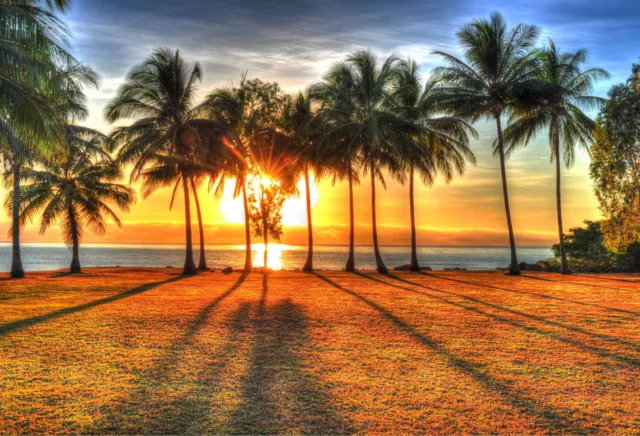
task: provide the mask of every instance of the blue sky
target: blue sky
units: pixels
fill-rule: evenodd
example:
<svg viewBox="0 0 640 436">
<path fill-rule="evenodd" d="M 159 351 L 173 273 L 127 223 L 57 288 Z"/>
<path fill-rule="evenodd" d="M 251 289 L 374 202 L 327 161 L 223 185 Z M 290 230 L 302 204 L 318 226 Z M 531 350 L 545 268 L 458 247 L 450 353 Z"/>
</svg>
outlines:
<svg viewBox="0 0 640 436">
<path fill-rule="evenodd" d="M 92 100 L 92 123 L 99 123 L 101 106 L 131 66 L 140 61 L 156 46 L 165 46 L 181 49 L 187 58 L 201 61 L 205 72 L 203 90 L 238 79 L 242 71 L 249 70 L 249 75 L 280 82 L 286 90 L 295 91 L 318 79 L 331 63 L 356 48 L 373 48 L 385 54 L 395 51 L 415 57 L 427 73 L 439 60 L 429 53 L 434 49 L 458 52 L 454 34 L 462 24 L 476 17 L 485 17 L 497 10 L 503 13 L 511 24 L 523 22 L 539 25 L 543 30 L 541 41 L 551 36 L 564 51 L 585 47 L 591 54 L 591 63 L 611 71 L 612 80 L 599 86 L 598 93 L 604 95 L 610 84 L 626 78 L 631 63 L 640 57 L 640 1 L 571 1 L 535 0 L 503 2 L 499 1 L 367 0 L 297 0 L 75 0 L 67 19 L 74 37 L 73 42 L 75 55 L 102 73 L 104 81 L 102 92 Z"/>
</svg>

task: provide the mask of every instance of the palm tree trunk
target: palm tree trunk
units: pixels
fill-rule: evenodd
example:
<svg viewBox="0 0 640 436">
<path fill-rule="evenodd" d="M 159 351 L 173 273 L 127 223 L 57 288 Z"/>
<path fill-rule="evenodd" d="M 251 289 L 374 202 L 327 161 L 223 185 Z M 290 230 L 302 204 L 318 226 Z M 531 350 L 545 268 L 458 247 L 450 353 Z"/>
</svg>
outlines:
<svg viewBox="0 0 640 436">
<path fill-rule="evenodd" d="M 350 224 L 349 252 L 349 256 L 346 265 L 345 270 L 348 272 L 355 272 L 355 230 L 354 207 L 353 182 L 352 169 L 351 165 L 351 161 L 349 158 L 348 165 L 348 173 L 349 195 Z"/>
<path fill-rule="evenodd" d="M 185 205 L 185 216 L 186 238 L 186 253 L 185 262 L 183 270 L 183 275 L 195 275 L 197 271 L 193 257 L 192 229 L 191 228 L 191 210 L 190 206 L 189 183 L 188 177 L 185 172 L 182 175 L 183 189 Z"/>
<path fill-rule="evenodd" d="M 245 261 L 244 270 L 248 271 L 252 270 L 252 257 L 251 234 L 250 225 L 249 208 L 247 195 L 246 182 L 244 179 L 242 182 L 242 190 L 244 210 L 245 220 L 245 240 L 246 246 Z"/>
<path fill-rule="evenodd" d="M 376 259 L 377 271 L 382 274 L 387 274 L 388 270 L 383 261 L 380 252 L 378 242 L 377 228 L 376 209 L 376 194 L 375 177 L 374 166 L 372 162 L 370 166 L 371 174 L 371 192 L 372 214 L 372 221 L 373 239 L 375 259 Z"/>
<path fill-rule="evenodd" d="M 516 246 L 512 223 L 508 191 L 506 170 L 504 150 L 504 142 L 501 124 L 500 115 L 496 115 L 497 130 L 498 136 L 498 143 L 500 160 L 501 174 L 503 192 L 506 216 L 509 234 L 511 257 L 511 263 L 509 267 L 509 275 L 520 275 L 520 271 L 517 256 Z"/>
<path fill-rule="evenodd" d="M 205 249 L 204 234 L 203 223 L 197 190 L 193 179 L 190 179 L 192 189 L 194 197 L 197 212 L 198 224 L 199 225 L 200 253 L 198 269 L 200 271 L 208 271 L 209 269 L 206 262 Z"/>
<path fill-rule="evenodd" d="M 557 130 L 554 134 L 554 146 L 556 158 L 556 189 L 557 209 L 557 213 L 559 237 L 560 242 L 559 242 L 561 261 L 561 274 L 569 274 L 570 271 L 566 254 L 564 242 L 561 194 L 561 172 L 560 149 L 558 133 Z"/>
<path fill-rule="evenodd" d="M 79 236 L 77 223 L 75 213 L 73 206 L 69 202 L 67 212 L 69 216 L 69 220 L 71 233 L 72 237 L 72 261 L 70 267 L 70 274 L 77 274 L 81 273 L 81 267 L 79 257 Z"/>
<path fill-rule="evenodd" d="M 410 207 L 411 229 L 411 258 L 410 271 L 419 272 L 420 268 L 417 255 L 417 240 L 416 233 L 415 216 L 414 193 L 414 167 L 411 163 L 410 170 Z"/>
<path fill-rule="evenodd" d="M 10 275 L 11 279 L 20 279 L 25 277 L 25 274 L 21 259 L 20 242 L 20 224 L 19 220 L 20 216 L 20 165 L 18 162 L 14 162 L 13 169 L 13 195 L 12 218 L 12 263 Z"/>
<path fill-rule="evenodd" d="M 307 259 L 302 271 L 309 272 L 313 271 L 313 235 L 312 222 L 311 201 L 310 186 L 309 171 L 308 166 L 305 169 L 306 202 L 307 213 L 308 233 L 308 254 Z"/>
</svg>

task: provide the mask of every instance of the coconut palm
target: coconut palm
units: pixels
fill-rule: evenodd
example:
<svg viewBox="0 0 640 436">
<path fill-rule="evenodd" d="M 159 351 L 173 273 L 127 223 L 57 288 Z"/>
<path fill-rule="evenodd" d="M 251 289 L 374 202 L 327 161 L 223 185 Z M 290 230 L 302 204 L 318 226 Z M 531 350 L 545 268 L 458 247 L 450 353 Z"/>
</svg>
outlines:
<svg viewBox="0 0 640 436">
<path fill-rule="evenodd" d="M 332 175 L 332 181 L 334 185 L 338 181 L 347 180 L 349 191 L 349 252 L 345 268 L 347 272 L 355 272 L 355 229 L 353 184 L 359 184 L 359 175 L 362 162 L 359 153 L 359 148 L 351 136 L 351 132 L 342 127 L 348 123 L 355 109 L 351 95 L 353 90 L 353 75 L 350 66 L 344 63 L 338 63 L 324 76 L 324 81 L 314 84 L 310 89 L 310 99 L 321 105 L 316 112 L 314 123 L 323 131 L 318 142 L 318 153 L 326 171 Z"/>
<path fill-rule="evenodd" d="M 57 64 L 57 70 L 50 72 L 44 80 L 47 84 L 38 91 L 44 100 L 47 107 L 48 125 L 47 130 L 51 136 L 44 136 L 33 130 L 24 131 L 21 123 L 16 124 L 11 121 L 5 123 L 0 119 L 0 124 L 4 124 L 7 128 L 4 132 L 5 141 L 0 141 L 0 152 L 2 156 L 6 172 L 6 180 L 12 183 L 12 191 L 16 197 L 12 201 L 13 208 L 11 212 L 12 220 L 12 265 L 10 274 L 12 278 L 23 278 L 25 274 L 22 264 L 20 248 L 19 203 L 18 197 L 20 190 L 22 172 L 37 160 L 49 157 L 59 147 L 62 137 L 61 121 L 65 116 L 74 119 L 81 119 L 87 116 L 86 99 L 83 93 L 83 87 L 87 85 L 97 87 L 99 83 L 99 77 L 94 71 L 71 58 L 67 58 L 64 64 Z M 54 108 L 53 113 L 48 113 L 49 108 Z"/>
<path fill-rule="evenodd" d="M 252 147 L 257 143 L 261 142 L 261 136 L 267 130 L 275 128 L 282 114 L 286 101 L 286 97 L 276 83 L 265 83 L 258 79 L 247 80 L 243 73 L 238 87 L 218 88 L 207 96 L 204 105 L 210 118 L 219 124 L 224 142 L 228 150 L 227 157 L 217 173 L 218 178 L 217 193 L 220 194 L 224 188 L 226 180 L 235 179 L 234 198 L 242 195 L 245 219 L 245 238 L 246 246 L 244 270 L 252 270 L 251 222 L 249 212 L 249 202 L 247 188 L 250 174 L 255 171 L 253 167 L 255 158 Z"/>
<path fill-rule="evenodd" d="M 493 13 L 489 20 L 478 20 L 466 25 L 457 33 L 457 37 L 463 48 L 465 61 L 444 52 L 437 51 L 433 52 L 442 57 L 447 65 L 434 69 L 435 77 L 443 83 L 438 92 L 441 105 L 451 113 L 474 122 L 482 118 L 493 120 L 496 124 L 497 136 L 496 152 L 499 157 L 504 201 L 511 253 L 511 262 L 509 268 L 509 275 L 520 275 L 509 200 L 502 121 L 502 117 L 511 113 L 516 109 L 529 110 L 534 107 L 538 107 L 546 101 L 553 98 L 557 90 L 545 84 L 540 78 L 541 71 L 535 57 L 528 51 L 536 42 L 539 32 L 536 26 L 521 24 L 509 30 L 503 17 L 498 13 Z"/>
<path fill-rule="evenodd" d="M 118 148 L 118 161 L 124 165 L 133 165 L 131 181 L 142 179 L 146 195 L 161 187 L 173 185 L 178 177 L 182 187 L 185 215 L 185 246 L 186 250 L 183 275 L 197 274 L 197 269 L 194 262 L 191 226 L 190 183 L 191 169 L 198 166 L 200 150 L 215 143 L 210 136 L 218 127 L 215 122 L 202 117 L 203 108 L 194 104 L 196 90 L 202 74 L 199 63 L 190 64 L 181 57 L 179 52 L 164 48 L 157 48 L 152 55 L 128 73 L 125 84 L 121 87 L 116 97 L 105 108 L 105 117 L 111 124 L 119 120 L 131 118 L 136 120 L 129 126 L 116 128 L 112 135 L 113 146 Z"/>
<path fill-rule="evenodd" d="M 506 151 L 507 156 L 517 149 L 528 145 L 531 139 L 543 130 L 547 129 L 551 151 L 551 161 L 556 163 L 556 199 L 560 254 L 561 258 L 561 273 L 570 273 L 564 244 L 561 193 L 561 155 L 567 169 L 574 164 L 577 144 L 581 146 L 588 152 L 589 146 L 593 141 L 592 133 L 595 128 L 595 122 L 583 113 L 583 109 L 596 109 L 604 103 L 604 99 L 588 95 L 592 90 L 596 80 L 608 77 L 608 73 L 604 69 L 595 68 L 582 71 L 581 67 L 587 60 L 587 54 L 583 49 L 573 53 L 560 53 L 553 42 L 549 40 L 549 46 L 536 51 L 536 56 L 542 68 L 544 80 L 550 84 L 563 89 L 561 97 L 533 110 L 516 110 L 512 115 L 505 133 L 505 141 L 509 146 Z"/>
<path fill-rule="evenodd" d="M 345 118 L 345 122 L 332 129 L 331 135 L 338 138 L 347 138 L 353 146 L 348 149 L 355 149 L 361 156 L 365 174 L 369 174 L 371 183 L 372 229 L 374 251 L 378 273 L 386 274 L 388 270 L 383 261 L 380 254 L 377 230 L 376 201 L 376 180 L 387 186 L 382 172 L 386 171 L 402 183 L 406 178 L 402 168 L 402 157 L 404 149 L 413 147 L 413 135 L 418 133 L 416 126 L 405 120 L 397 111 L 397 102 L 393 94 L 393 80 L 397 73 L 399 60 L 394 54 L 380 64 L 375 53 L 371 51 L 359 51 L 348 56 L 346 63 L 335 65 L 329 77 L 348 76 L 344 81 L 352 86 L 348 94 L 352 102 L 347 106 L 350 111 Z M 343 111 L 340 106 L 335 111 Z"/>
<path fill-rule="evenodd" d="M 80 273 L 79 245 L 86 228 L 101 236 L 106 230 L 106 222 L 109 218 L 121 227 L 120 220 L 108 203 L 115 203 L 122 211 L 127 211 L 135 199 L 134 190 L 114 182 L 122 178 L 122 172 L 118 166 L 113 163 L 104 148 L 107 138 L 95 130 L 68 124 L 65 128 L 65 151 L 51 161 L 45 162 L 42 169 L 24 169 L 25 178 L 34 182 L 21 188 L 19 194 L 20 224 L 40 216 L 40 233 L 44 234 L 49 227 L 55 223 L 60 223 L 65 243 L 72 248 L 71 273 Z M 13 208 L 14 195 L 10 192 L 6 206 Z"/>
<path fill-rule="evenodd" d="M 309 94 L 299 93 L 296 98 L 292 100 L 285 110 L 284 119 L 285 128 L 294 148 L 300 156 L 294 169 L 304 179 L 306 204 L 308 237 L 308 251 L 306 260 L 302 270 L 308 272 L 313 271 L 313 234 L 311 200 L 311 188 L 310 175 L 313 170 L 316 182 L 322 175 L 326 168 L 323 164 L 323 153 L 318 146 L 324 129 L 320 119 L 316 117 L 312 110 L 312 102 Z"/>
<path fill-rule="evenodd" d="M 438 172 L 448 184 L 454 175 L 464 173 L 466 161 L 475 163 L 475 157 L 469 148 L 469 135 L 477 137 L 475 130 L 461 119 L 441 114 L 437 99 L 438 82 L 434 80 L 427 81 L 423 86 L 420 76 L 418 64 L 410 58 L 400 63 L 395 82 L 396 90 L 395 94 L 399 105 L 397 109 L 407 122 L 418 126 L 419 132 L 414 137 L 415 142 L 414 147 L 406 149 L 407 153 L 403 156 L 409 175 L 410 214 L 411 228 L 411 254 L 410 271 L 421 271 L 417 256 L 417 241 L 415 220 L 414 187 L 415 171 L 419 174 L 424 185 L 432 185 Z"/>
<path fill-rule="evenodd" d="M 59 80 L 58 70 L 62 67 L 77 63 L 67 52 L 65 25 L 53 15 L 56 10 L 63 10 L 67 5 L 68 1 L 22 1 L 0 2 L 0 156 L 13 184 L 14 191 L 19 192 L 21 167 L 25 164 L 29 154 L 33 152 L 43 153 L 60 140 L 59 100 L 64 97 L 64 81 Z M 12 257 L 11 278 L 24 278 L 20 250 L 20 229 L 17 224 L 18 210 L 12 212 Z"/>
</svg>

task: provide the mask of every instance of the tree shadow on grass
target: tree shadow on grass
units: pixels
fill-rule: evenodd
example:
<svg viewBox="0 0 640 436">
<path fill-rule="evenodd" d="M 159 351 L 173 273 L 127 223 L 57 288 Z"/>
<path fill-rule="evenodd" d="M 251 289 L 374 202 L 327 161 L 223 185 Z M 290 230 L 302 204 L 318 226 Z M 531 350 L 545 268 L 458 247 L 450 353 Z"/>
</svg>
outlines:
<svg viewBox="0 0 640 436">
<path fill-rule="evenodd" d="M 508 308 L 466 295 L 450 291 L 446 291 L 428 287 L 424 285 L 415 283 L 395 276 L 391 276 L 393 279 L 407 283 L 415 286 L 422 287 L 438 292 L 458 297 L 489 307 L 502 311 L 534 320 L 552 326 L 561 328 L 588 336 L 595 338 L 612 342 L 632 348 L 635 351 L 640 351 L 640 345 L 612 336 L 600 333 L 592 332 L 584 329 L 548 319 L 543 317 Z M 446 279 L 453 281 L 483 287 L 487 286 L 462 281 L 454 279 Z M 439 277 L 426 273 L 420 273 L 432 277 Z"/>
<path fill-rule="evenodd" d="M 420 344 L 446 359 L 451 367 L 474 378 L 487 390 L 495 393 L 502 397 L 508 404 L 534 419 L 537 426 L 548 430 L 587 434 L 593 432 L 582 426 L 582 422 L 560 412 L 551 407 L 544 404 L 538 400 L 527 398 L 523 393 L 506 382 L 494 378 L 482 371 L 477 364 L 462 359 L 433 339 L 420 333 L 412 326 L 388 310 L 371 300 L 354 291 L 344 287 L 324 276 L 314 273 L 319 278 L 333 287 L 354 297 L 380 313 L 383 317 Z"/>
<path fill-rule="evenodd" d="M 521 323 L 512 319 L 501 316 L 443 298 L 426 292 L 422 292 L 409 288 L 389 283 L 366 274 L 358 273 L 354 273 L 360 276 L 367 279 L 399 289 L 425 296 L 465 310 L 473 312 L 512 326 L 534 333 L 538 334 L 544 337 L 562 342 L 604 358 L 609 358 L 619 362 L 636 366 L 640 366 L 640 360 L 632 357 L 617 354 L 597 347 L 591 346 L 580 341 L 560 336 L 554 332 L 547 331 Z M 464 295 L 437 289 L 424 285 L 413 282 L 391 275 L 385 277 L 403 282 L 410 285 L 436 292 L 459 297 L 503 311 L 514 312 L 523 316 L 528 317 L 529 315 L 522 312 L 510 310 L 501 306 L 495 305 L 470 297 Z"/>
<path fill-rule="evenodd" d="M 616 277 L 617 278 L 609 277 L 604 277 L 600 275 L 592 274 L 582 274 L 574 273 L 570 276 L 577 277 L 582 277 L 597 280 L 604 280 L 620 282 L 633 284 L 640 285 L 640 280 L 636 280 L 624 279 Z"/>
<path fill-rule="evenodd" d="M 588 303 L 551 295 L 512 289 L 472 282 L 452 278 L 431 273 L 421 272 L 421 274 L 434 278 L 465 284 L 508 292 L 537 297 L 543 299 L 553 300 L 589 307 L 626 314 L 632 315 L 636 317 L 640 315 L 640 313 L 623 309 L 607 307 L 596 304 Z M 551 282 L 555 282 L 557 281 L 538 277 L 524 275 L 520 277 Z"/>
<path fill-rule="evenodd" d="M 229 432 L 236 434 L 280 434 L 284 433 L 305 434 L 342 434 L 354 432 L 350 423 L 343 418 L 329 393 L 324 390 L 317 379 L 306 369 L 304 349 L 309 347 L 308 318 L 303 307 L 294 303 L 289 299 L 278 302 L 271 307 L 267 307 L 268 279 L 264 275 L 262 294 L 257 309 L 255 318 L 251 320 L 251 327 L 254 332 L 253 352 L 249 369 L 242 381 L 240 404 L 231 417 Z"/>
<path fill-rule="evenodd" d="M 45 322 L 50 321 L 68 315 L 78 313 L 96 307 L 111 303 L 140 294 L 147 292 L 157 287 L 178 281 L 185 278 L 181 276 L 172 278 L 162 281 L 148 283 L 112 296 L 75 306 L 62 309 L 46 314 L 36 316 L 8 323 L 0 326 L 0 337 L 5 336 L 11 333 Z"/>
<path fill-rule="evenodd" d="M 106 413 L 98 427 L 97 433 L 123 433 L 123 425 L 132 426 L 136 433 L 157 434 L 193 434 L 202 433 L 201 426 L 211 412 L 209 397 L 219 380 L 221 372 L 227 361 L 234 357 L 239 335 L 242 330 L 242 322 L 248 314 L 248 305 L 242 305 L 229 322 L 229 339 L 219 354 L 222 362 L 216 366 L 207 368 L 203 379 L 199 380 L 194 390 L 189 391 L 176 400 L 168 400 L 163 394 L 167 387 L 173 383 L 171 379 L 176 372 L 183 356 L 194 344 L 194 339 L 206 324 L 214 309 L 241 286 L 249 274 L 244 272 L 233 285 L 202 308 L 187 328 L 184 334 L 174 341 L 163 356 L 150 368 L 146 376 L 139 379 L 140 387 L 122 403 L 114 406 Z"/>
<path fill-rule="evenodd" d="M 638 289 L 619 288 L 588 283 L 569 280 L 554 280 L 547 278 L 540 277 L 532 275 L 528 275 L 525 274 L 518 277 L 520 278 L 531 279 L 535 280 L 566 284 L 573 285 L 582 286 L 586 286 L 610 290 L 628 292 L 638 292 Z M 575 274 L 573 275 L 568 275 L 562 276 L 566 278 L 576 276 Z M 597 279 L 605 279 L 601 278 L 591 277 Z"/>
</svg>

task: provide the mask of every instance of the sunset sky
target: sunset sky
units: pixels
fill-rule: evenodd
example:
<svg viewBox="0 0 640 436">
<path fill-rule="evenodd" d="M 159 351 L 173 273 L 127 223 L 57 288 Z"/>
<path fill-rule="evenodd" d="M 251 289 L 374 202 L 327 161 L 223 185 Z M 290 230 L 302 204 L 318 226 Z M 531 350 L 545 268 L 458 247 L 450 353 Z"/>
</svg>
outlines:
<svg viewBox="0 0 640 436">
<path fill-rule="evenodd" d="M 279 82 L 283 89 L 293 93 L 320 79 L 330 65 L 355 49 L 372 48 L 384 56 L 394 52 L 417 59 L 425 76 L 440 60 L 429 53 L 435 49 L 460 54 L 454 35 L 461 25 L 476 17 L 487 17 L 495 9 L 503 13 L 511 25 L 523 22 L 539 25 L 543 31 L 541 42 L 551 37 L 562 50 L 587 49 L 591 55 L 589 65 L 603 67 L 611 73 L 611 79 L 598 84 L 596 95 L 604 96 L 611 85 L 626 80 L 632 63 L 640 57 L 640 1 L 614 1 L 591 4 L 577 0 L 496 1 L 374 0 L 337 1 L 285 0 L 281 1 L 163 0 L 75 0 L 69 13 L 64 17 L 72 32 L 73 52 L 80 60 L 96 69 L 102 76 L 102 89 L 89 91 L 91 115 L 83 124 L 109 132 L 101 114 L 105 103 L 113 97 L 128 70 L 159 46 L 179 48 L 188 61 L 201 61 L 205 76 L 199 92 L 203 96 L 216 87 L 237 83 L 242 72 L 248 70 L 248 77 Z M 481 137 L 471 143 L 479 163 L 449 185 L 439 181 L 431 188 L 421 187 L 415 192 L 420 245 L 507 245 L 498 161 L 492 157 L 491 144 L 495 137 L 495 125 L 482 122 L 475 125 Z M 522 245 L 548 245 L 557 239 L 554 191 L 554 169 L 549 160 L 549 147 L 541 136 L 528 149 L 513 156 L 507 164 L 517 241 Z M 183 242 L 183 208 L 168 209 L 170 192 L 160 191 L 146 200 L 140 199 L 129 214 L 122 214 L 123 230 L 111 225 L 103 239 L 86 234 L 86 242 Z M 321 181 L 313 191 L 313 213 L 317 243 L 346 244 L 348 224 L 348 192 L 345 185 Z M 565 227 L 578 226 L 583 220 L 600 218 L 588 173 L 588 156 L 581 152 L 574 167 L 563 174 Z M 200 193 L 209 244 L 243 242 L 241 203 L 234 201 L 230 192 L 218 201 L 204 190 Z M 409 244 L 408 189 L 390 181 L 387 191 L 378 190 L 378 211 L 382 244 Z M 284 243 L 304 243 L 306 218 L 302 199 L 286 203 Z M 370 204 L 368 183 L 356 189 L 357 243 L 370 243 Z M 36 223 L 25 228 L 26 242 L 60 242 L 59 230 L 51 228 L 45 237 L 38 236 Z M 7 240 L 8 218 L 5 214 L 0 223 L 0 241 Z"/>
</svg>

